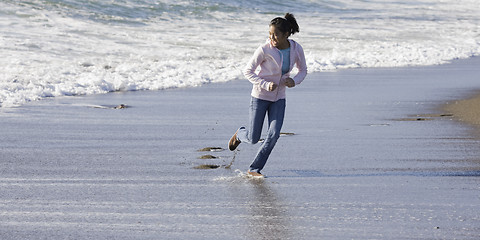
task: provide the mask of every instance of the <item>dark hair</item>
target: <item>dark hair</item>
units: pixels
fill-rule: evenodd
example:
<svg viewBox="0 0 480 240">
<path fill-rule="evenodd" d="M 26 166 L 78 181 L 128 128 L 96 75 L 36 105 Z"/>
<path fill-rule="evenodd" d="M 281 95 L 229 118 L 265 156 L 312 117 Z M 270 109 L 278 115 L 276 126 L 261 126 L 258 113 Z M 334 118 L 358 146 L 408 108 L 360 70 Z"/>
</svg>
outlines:
<svg viewBox="0 0 480 240">
<path fill-rule="evenodd" d="M 293 14 L 287 13 L 286 12 L 285 17 L 279 17 L 275 18 L 270 22 L 270 26 L 274 26 L 282 32 L 285 33 L 289 33 L 289 35 L 292 35 L 299 31 L 299 27 L 295 18 Z"/>
</svg>

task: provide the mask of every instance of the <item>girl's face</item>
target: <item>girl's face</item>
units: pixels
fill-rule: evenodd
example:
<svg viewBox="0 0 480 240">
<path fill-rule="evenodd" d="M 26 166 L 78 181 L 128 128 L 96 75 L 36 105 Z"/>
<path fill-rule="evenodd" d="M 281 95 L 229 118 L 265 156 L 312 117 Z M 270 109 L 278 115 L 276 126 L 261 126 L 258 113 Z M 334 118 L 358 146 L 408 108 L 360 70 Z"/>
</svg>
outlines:
<svg viewBox="0 0 480 240">
<path fill-rule="evenodd" d="M 273 25 L 270 26 L 269 34 L 269 38 L 274 46 L 278 48 L 286 48 L 289 46 L 288 39 L 288 33 L 284 33 L 279 30 Z"/>
</svg>

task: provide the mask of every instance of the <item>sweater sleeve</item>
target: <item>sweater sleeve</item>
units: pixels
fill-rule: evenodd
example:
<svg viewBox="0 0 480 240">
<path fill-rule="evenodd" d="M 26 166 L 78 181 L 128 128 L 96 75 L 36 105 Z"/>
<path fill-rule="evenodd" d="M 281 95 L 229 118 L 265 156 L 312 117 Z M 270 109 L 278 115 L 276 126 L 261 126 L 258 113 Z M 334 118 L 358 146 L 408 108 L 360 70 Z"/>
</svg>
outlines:
<svg viewBox="0 0 480 240">
<path fill-rule="evenodd" d="M 304 53 L 303 48 L 299 45 L 301 44 L 297 44 L 297 54 L 296 65 L 298 69 L 298 73 L 297 74 L 293 79 L 296 85 L 300 84 L 305 78 L 307 74 L 307 67 Z"/>
<path fill-rule="evenodd" d="M 265 57 L 262 47 L 258 47 L 260 48 L 257 48 L 254 54 L 245 67 L 243 73 L 246 78 L 253 84 L 255 85 L 259 85 L 262 89 L 268 90 L 269 86 L 269 82 L 259 77 L 255 72 L 258 66 L 264 61 Z"/>
</svg>

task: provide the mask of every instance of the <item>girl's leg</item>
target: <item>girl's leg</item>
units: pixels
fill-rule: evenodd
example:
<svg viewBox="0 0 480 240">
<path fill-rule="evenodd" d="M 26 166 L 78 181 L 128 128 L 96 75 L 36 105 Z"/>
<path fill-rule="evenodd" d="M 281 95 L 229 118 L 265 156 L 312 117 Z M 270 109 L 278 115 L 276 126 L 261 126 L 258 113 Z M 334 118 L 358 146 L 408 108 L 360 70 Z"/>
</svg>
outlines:
<svg viewBox="0 0 480 240">
<path fill-rule="evenodd" d="M 280 135 L 280 132 L 283 124 L 285 111 L 286 103 L 285 99 L 281 99 L 271 104 L 268 109 L 268 117 L 269 125 L 268 132 L 267 136 L 265 140 L 258 151 L 255 159 L 250 167 L 250 172 L 260 172 L 266 164 L 267 160 L 277 141 Z"/>
<path fill-rule="evenodd" d="M 271 102 L 259 99 L 252 97 L 250 107 L 250 114 L 249 112 L 250 120 L 249 127 L 248 131 L 244 126 L 240 128 L 237 133 L 237 138 L 242 142 L 250 143 L 251 144 L 255 144 L 259 141 L 266 113 Z"/>
</svg>

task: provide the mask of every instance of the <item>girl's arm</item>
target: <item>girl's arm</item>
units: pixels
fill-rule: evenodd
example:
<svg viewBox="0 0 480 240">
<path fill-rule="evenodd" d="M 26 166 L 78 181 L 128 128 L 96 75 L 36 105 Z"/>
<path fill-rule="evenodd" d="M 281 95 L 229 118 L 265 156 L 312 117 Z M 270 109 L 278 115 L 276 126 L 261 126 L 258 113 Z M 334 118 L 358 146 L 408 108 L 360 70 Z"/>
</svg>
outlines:
<svg viewBox="0 0 480 240">
<path fill-rule="evenodd" d="M 293 77 L 295 84 L 296 85 L 300 84 L 305 78 L 307 74 L 307 67 L 304 52 L 302 47 L 298 44 L 297 45 L 297 50 L 298 56 L 296 60 L 296 65 L 299 71 L 295 77 Z"/>
<path fill-rule="evenodd" d="M 243 72 L 244 76 L 254 85 L 258 85 L 263 89 L 270 91 L 271 86 L 271 82 L 266 81 L 258 76 L 255 72 L 257 68 L 264 60 L 264 53 L 262 47 L 258 47 L 260 48 L 257 48 L 254 54 L 250 60 L 247 64 Z"/>
</svg>

